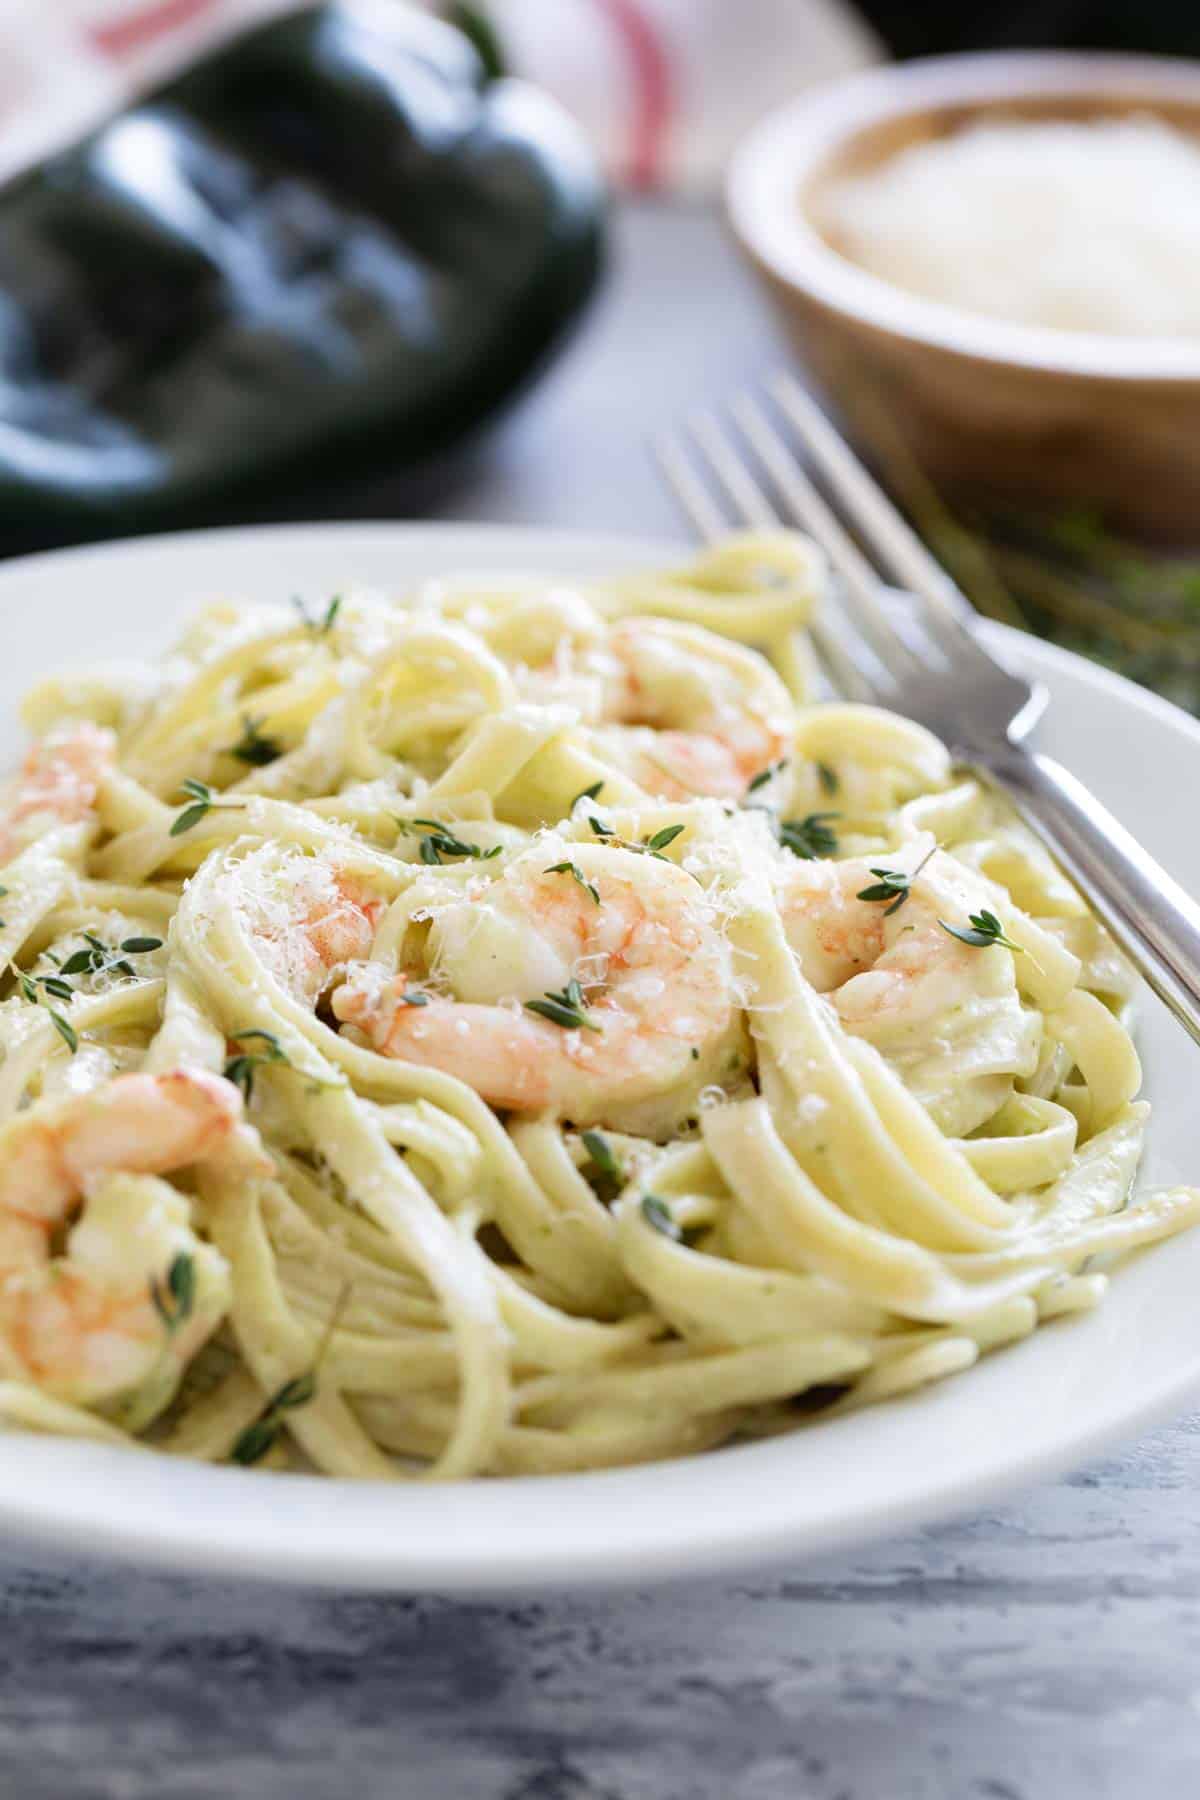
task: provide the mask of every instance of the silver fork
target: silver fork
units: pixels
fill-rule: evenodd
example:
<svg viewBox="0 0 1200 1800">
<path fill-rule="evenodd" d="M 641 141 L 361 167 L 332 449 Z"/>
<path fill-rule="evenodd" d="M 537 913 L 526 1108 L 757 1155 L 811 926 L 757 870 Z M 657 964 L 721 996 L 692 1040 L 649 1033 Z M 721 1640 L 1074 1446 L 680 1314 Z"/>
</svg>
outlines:
<svg viewBox="0 0 1200 1800">
<path fill-rule="evenodd" d="M 665 477 L 697 531 L 709 540 L 737 525 L 764 528 L 798 524 L 825 550 L 836 573 L 839 608 L 813 624 L 813 641 L 832 685 L 850 699 L 880 704 L 924 724 L 945 742 L 957 762 L 1003 793 L 1075 882 L 1148 983 L 1195 1039 L 1200 1040 L 1200 908 L 1074 775 L 1027 741 L 1049 698 L 1043 687 L 1007 669 L 981 642 L 973 610 L 806 392 L 787 374 L 771 382 L 772 409 L 752 394 L 741 395 L 729 408 L 737 432 L 712 413 L 702 413 L 656 445 Z M 882 573 L 866 557 L 801 466 L 787 439 L 794 433 L 878 562 Z M 732 522 L 713 496 L 713 480 L 734 514 Z"/>
</svg>

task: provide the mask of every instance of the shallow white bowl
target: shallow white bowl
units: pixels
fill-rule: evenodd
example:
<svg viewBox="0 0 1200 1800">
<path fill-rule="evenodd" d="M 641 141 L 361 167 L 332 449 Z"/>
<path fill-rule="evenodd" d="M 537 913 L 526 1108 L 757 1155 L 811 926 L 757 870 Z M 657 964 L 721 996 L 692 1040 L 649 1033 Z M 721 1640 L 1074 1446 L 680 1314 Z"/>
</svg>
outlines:
<svg viewBox="0 0 1200 1800">
<path fill-rule="evenodd" d="M 0 1461 L 0 1531 L 6 1539 L 210 1573 L 359 1588 L 477 1592 L 652 1580 L 797 1559 L 968 1507 L 1090 1455 L 1114 1436 L 1140 1430 L 1200 1392 L 1200 1232 L 1151 1250 L 1120 1273 L 1103 1308 L 1080 1320 L 1058 1322 L 936 1389 L 785 1437 L 666 1464 L 580 1475 L 445 1485 L 376 1485 L 190 1465 L 163 1457 L 22 1435 L 7 1437 Z M 588 576 L 681 557 L 677 546 L 505 529 L 344 524 L 187 534 L 26 559 L 0 569 L 0 765 L 11 763 L 21 744 L 14 707 L 36 675 L 87 661 L 161 650 L 199 602 L 221 595 L 322 598 L 354 580 L 400 592 L 416 577 L 466 567 L 539 569 Z M 1183 882 L 1200 891 L 1194 796 L 1200 784 L 1200 727 L 1174 708 L 1075 657 L 1005 631 L 1005 655 L 1048 683 L 1053 699 L 1040 741 L 1086 780 Z M 1194 1098 L 1200 1053 L 1147 996 L 1140 1035 L 1148 1096 L 1156 1105 L 1146 1176 L 1157 1183 L 1200 1177 Z"/>
</svg>

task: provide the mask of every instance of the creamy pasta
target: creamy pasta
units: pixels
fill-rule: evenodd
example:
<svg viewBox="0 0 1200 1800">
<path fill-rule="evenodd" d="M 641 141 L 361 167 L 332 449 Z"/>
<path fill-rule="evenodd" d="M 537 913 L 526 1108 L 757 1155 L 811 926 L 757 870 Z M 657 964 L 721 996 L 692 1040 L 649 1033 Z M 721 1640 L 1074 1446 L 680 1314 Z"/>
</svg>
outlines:
<svg viewBox="0 0 1200 1800">
<path fill-rule="evenodd" d="M 1131 1197 L 1146 1122 L 1128 1019 L 1132 974 L 1069 883 L 1009 812 L 918 725 L 874 709 L 813 699 L 806 626 L 825 576 L 802 538 L 734 538 L 688 568 L 591 583 L 518 574 L 446 576 L 396 600 L 355 590 L 304 607 L 211 605 L 163 662 L 43 680 L 24 709 L 35 743 L 0 804 L 0 1352 L 0 1414 L 9 1424 L 234 1464 L 386 1479 L 556 1472 L 661 1458 L 804 1425 L 959 1372 L 1050 1318 L 1096 1305 L 1119 1256 L 1195 1222 L 1200 1193 L 1180 1188 Z"/>
</svg>

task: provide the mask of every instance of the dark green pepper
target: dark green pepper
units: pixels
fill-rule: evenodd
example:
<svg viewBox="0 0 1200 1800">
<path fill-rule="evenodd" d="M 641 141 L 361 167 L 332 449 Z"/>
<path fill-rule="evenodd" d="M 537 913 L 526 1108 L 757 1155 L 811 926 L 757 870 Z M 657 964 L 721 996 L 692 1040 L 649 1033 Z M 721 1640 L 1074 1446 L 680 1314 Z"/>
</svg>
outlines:
<svg viewBox="0 0 1200 1800">
<path fill-rule="evenodd" d="M 289 16 L 241 37 L 65 152 L 0 189 L 0 548 L 104 536 L 235 515 L 302 489 L 413 464 L 459 440 L 513 393 L 559 340 L 593 288 L 600 261 L 603 207 L 594 167 L 575 129 L 552 101 L 518 81 L 487 81 L 474 50 L 457 30 L 403 5 L 366 15 L 332 4 Z"/>
</svg>

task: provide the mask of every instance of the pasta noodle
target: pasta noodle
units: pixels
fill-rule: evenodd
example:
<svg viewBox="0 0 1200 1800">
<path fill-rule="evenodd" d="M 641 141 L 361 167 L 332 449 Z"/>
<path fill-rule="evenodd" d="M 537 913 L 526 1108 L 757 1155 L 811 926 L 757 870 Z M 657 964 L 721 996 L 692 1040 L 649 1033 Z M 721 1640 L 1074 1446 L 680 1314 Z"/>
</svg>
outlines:
<svg viewBox="0 0 1200 1800">
<path fill-rule="evenodd" d="M 921 726 L 874 709 L 815 699 L 805 628 L 825 578 L 810 544 L 778 535 L 733 538 L 688 568 L 590 584 L 530 575 L 448 575 L 397 601 L 353 591 L 306 610 L 214 604 L 162 663 L 43 680 L 25 706 L 35 746 L 0 802 L 0 1332 L 0 1416 L 10 1427 L 148 1447 L 174 1456 L 372 1480 L 559 1472 L 668 1457 L 819 1420 L 968 1370 L 981 1355 L 1101 1301 L 1116 1259 L 1197 1221 L 1200 1193 L 1183 1188 L 1131 1196 L 1145 1128 L 1127 965 L 1068 882 L 998 799 L 962 774 Z"/>
</svg>

